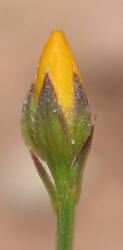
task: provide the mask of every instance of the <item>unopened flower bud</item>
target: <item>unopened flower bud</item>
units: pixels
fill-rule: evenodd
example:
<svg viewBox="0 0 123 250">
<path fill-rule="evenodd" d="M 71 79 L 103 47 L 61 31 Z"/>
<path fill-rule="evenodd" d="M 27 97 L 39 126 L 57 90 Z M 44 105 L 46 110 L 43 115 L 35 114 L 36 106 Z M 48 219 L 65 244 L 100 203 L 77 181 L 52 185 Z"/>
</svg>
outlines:
<svg viewBox="0 0 123 250">
<path fill-rule="evenodd" d="M 43 51 L 38 69 L 36 82 L 32 85 L 28 95 L 27 96 L 24 104 L 22 120 L 22 124 L 24 139 L 30 151 L 40 160 L 40 159 L 46 162 L 49 168 L 54 181 L 56 190 L 61 194 L 73 195 L 74 190 L 76 194 L 76 185 L 80 182 L 79 177 L 83 162 L 84 159 L 90 147 L 92 131 L 92 125 L 90 112 L 84 86 L 77 62 L 74 57 L 63 32 L 61 31 L 53 31 L 50 38 Z"/>
</svg>

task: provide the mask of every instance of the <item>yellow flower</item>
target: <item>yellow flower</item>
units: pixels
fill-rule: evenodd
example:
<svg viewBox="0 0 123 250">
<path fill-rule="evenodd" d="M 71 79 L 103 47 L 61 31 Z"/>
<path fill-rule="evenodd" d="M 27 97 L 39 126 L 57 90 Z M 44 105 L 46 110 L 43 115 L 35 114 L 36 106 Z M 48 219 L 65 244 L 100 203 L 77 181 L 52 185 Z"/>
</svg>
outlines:
<svg viewBox="0 0 123 250">
<path fill-rule="evenodd" d="M 35 83 L 27 96 L 24 106 L 22 121 L 23 134 L 25 141 L 31 152 L 46 162 L 50 169 L 54 178 L 63 179 L 63 184 L 69 176 L 70 167 L 76 160 L 78 164 L 82 165 L 77 161 L 81 162 L 80 156 L 92 132 L 92 126 L 90 113 L 88 103 L 79 68 L 70 48 L 66 39 L 63 31 L 53 31 L 49 40 L 46 45 L 42 54 L 38 70 L 36 82 Z M 58 187 L 59 189 L 61 185 L 59 182 Z"/>
<path fill-rule="evenodd" d="M 66 39 L 63 31 L 53 31 L 50 38 L 43 51 L 38 69 L 36 82 L 32 85 L 24 103 L 22 117 L 22 129 L 25 142 L 27 145 L 37 170 L 50 196 L 57 214 L 58 222 L 58 233 L 60 236 L 58 239 L 58 249 L 67 249 L 71 248 L 72 244 L 71 242 L 72 224 L 75 207 L 79 199 L 81 188 L 81 181 L 83 174 L 85 162 L 90 149 L 93 135 L 93 125 L 91 119 L 91 114 L 89 108 L 88 102 L 79 68 Z"/>
<path fill-rule="evenodd" d="M 79 79 L 79 81 L 83 86 L 82 78 L 79 69 L 78 65 L 73 55 L 70 47 L 65 37 L 65 35 L 63 31 L 53 31 L 50 38 L 45 47 L 41 57 L 40 64 L 38 70 L 36 84 L 36 96 L 38 97 L 43 87 L 45 75 L 48 73 L 49 77 L 54 88 L 54 91 L 56 95 L 58 103 L 62 109 L 64 113 L 65 116 L 69 116 L 70 112 L 71 112 L 73 107 L 75 94 L 74 87 L 74 73 L 76 73 Z"/>
<path fill-rule="evenodd" d="M 25 142 L 27 145 L 40 175 L 53 200 L 57 201 L 57 197 L 60 204 L 65 202 L 67 197 L 77 200 L 80 192 L 81 177 L 84 167 L 84 162 L 89 151 L 92 139 L 93 127 L 91 120 L 91 116 L 83 83 L 79 68 L 70 48 L 63 32 L 61 31 L 53 31 L 50 38 L 45 47 L 41 58 L 38 70 L 36 82 L 31 88 L 25 100 L 24 105 L 22 119 L 22 129 Z M 46 163 L 54 181 L 52 182 L 46 168 L 43 164 Z"/>
</svg>

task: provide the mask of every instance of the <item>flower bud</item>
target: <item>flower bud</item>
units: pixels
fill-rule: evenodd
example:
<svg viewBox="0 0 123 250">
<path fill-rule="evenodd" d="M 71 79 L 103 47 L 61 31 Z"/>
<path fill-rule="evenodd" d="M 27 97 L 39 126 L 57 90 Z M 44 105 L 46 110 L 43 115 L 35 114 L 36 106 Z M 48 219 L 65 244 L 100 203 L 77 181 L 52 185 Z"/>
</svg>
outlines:
<svg viewBox="0 0 123 250">
<path fill-rule="evenodd" d="M 63 196 L 63 189 L 70 195 L 74 190 L 79 178 L 78 174 L 80 171 L 83 160 L 89 149 L 92 132 L 92 125 L 90 112 L 84 86 L 77 62 L 74 57 L 63 32 L 61 31 L 53 31 L 50 38 L 43 51 L 38 69 L 36 82 L 33 84 L 26 98 L 24 105 L 22 119 L 22 128 L 25 141 L 30 151 L 38 158 L 46 162 L 49 168 L 55 183 L 56 188 Z M 83 159 L 80 157 L 84 154 Z"/>
</svg>

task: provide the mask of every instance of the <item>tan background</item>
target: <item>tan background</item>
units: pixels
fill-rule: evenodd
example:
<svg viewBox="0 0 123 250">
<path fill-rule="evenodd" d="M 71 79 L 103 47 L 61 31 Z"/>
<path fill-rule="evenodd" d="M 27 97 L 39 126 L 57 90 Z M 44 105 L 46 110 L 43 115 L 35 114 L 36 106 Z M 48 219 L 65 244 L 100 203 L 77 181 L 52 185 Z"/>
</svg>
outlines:
<svg viewBox="0 0 123 250">
<path fill-rule="evenodd" d="M 28 89 L 34 78 L 38 61 L 43 47 L 52 29 L 63 29 L 66 33 L 71 46 L 80 66 L 86 86 L 93 114 L 98 114 L 92 149 L 87 163 L 83 187 L 83 193 L 78 208 L 78 214 L 76 219 L 75 250 L 123 250 L 123 109 L 123 0 L 95 0 L 91 1 L 87 0 L 64 0 L 60 1 L 56 0 L 23 0 L 19 1 L 15 0 L 0 0 L 0 70 L 0 114 L 1 118 L 0 127 L 0 239 L 0 250 L 53 250 L 55 243 L 55 218 L 49 200 L 48 196 L 35 170 L 20 133 L 20 122 L 21 110 L 24 97 Z"/>
</svg>

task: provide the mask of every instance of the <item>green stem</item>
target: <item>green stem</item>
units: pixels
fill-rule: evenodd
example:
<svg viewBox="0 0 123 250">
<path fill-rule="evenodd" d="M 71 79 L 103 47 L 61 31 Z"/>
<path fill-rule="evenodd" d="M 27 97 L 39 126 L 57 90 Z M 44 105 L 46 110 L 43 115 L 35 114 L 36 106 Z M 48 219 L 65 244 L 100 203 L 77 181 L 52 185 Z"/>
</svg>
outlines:
<svg viewBox="0 0 123 250">
<path fill-rule="evenodd" d="M 75 201 L 70 199 L 66 199 L 64 203 L 64 206 L 57 211 L 57 250 L 72 250 L 73 231 L 74 221 L 75 205 Z"/>
</svg>

